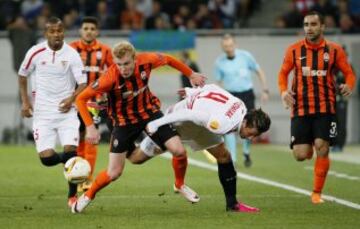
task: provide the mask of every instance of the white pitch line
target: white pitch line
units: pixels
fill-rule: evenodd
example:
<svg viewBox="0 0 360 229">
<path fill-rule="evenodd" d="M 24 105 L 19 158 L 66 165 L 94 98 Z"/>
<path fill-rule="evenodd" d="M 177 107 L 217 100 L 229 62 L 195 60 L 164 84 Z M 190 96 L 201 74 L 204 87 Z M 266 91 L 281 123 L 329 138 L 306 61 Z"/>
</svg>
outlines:
<svg viewBox="0 0 360 229">
<path fill-rule="evenodd" d="M 263 184 L 276 187 L 308 196 L 312 195 L 311 194 L 311 192 L 307 190 L 295 187 L 295 186 L 284 184 L 273 181 L 267 179 L 254 176 L 246 174 L 239 172 L 237 172 L 237 177 L 247 180 L 252 181 Z M 352 208 L 360 210 L 360 204 L 359 204 L 342 199 L 334 197 L 335 196 L 326 195 L 322 194 L 322 198 L 325 200 L 330 201 Z M 210 170 L 217 171 L 217 165 L 211 165 L 211 164 L 200 161 L 194 159 L 188 158 L 188 162 L 192 165 Z M 168 158 L 172 158 L 171 154 L 165 153 L 167 154 L 163 154 L 163 157 Z"/>
</svg>

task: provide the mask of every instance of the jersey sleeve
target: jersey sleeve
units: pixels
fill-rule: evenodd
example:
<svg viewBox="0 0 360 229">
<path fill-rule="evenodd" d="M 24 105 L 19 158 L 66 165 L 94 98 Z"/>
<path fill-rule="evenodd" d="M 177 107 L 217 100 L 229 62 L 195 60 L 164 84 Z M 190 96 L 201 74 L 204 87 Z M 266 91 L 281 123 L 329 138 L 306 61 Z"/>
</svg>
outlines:
<svg viewBox="0 0 360 229">
<path fill-rule="evenodd" d="M 293 68 L 294 67 L 293 56 L 291 47 L 289 47 L 286 52 L 285 55 L 280 71 L 278 75 L 278 85 L 280 93 L 280 94 L 288 89 L 288 77 L 290 72 Z"/>
<path fill-rule="evenodd" d="M 72 58 L 70 65 L 71 71 L 78 85 L 79 84 L 87 83 L 87 76 L 86 76 L 83 64 L 79 54 L 75 51 L 73 52 L 75 52 Z"/>
<path fill-rule="evenodd" d="M 30 49 L 29 49 L 26 54 L 24 59 L 20 66 L 19 70 L 18 71 L 18 75 L 26 77 L 30 76 L 31 74 L 35 69 L 35 58 L 36 52 L 34 48 L 34 47 Z"/>
<path fill-rule="evenodd" d="M 347 55 L 342 47 L 339 47 L 338 50 L 338 57 L 336 60 L 336 67 L 344 74 L 345 82 L 349 87 L 353 90 L 355 86 L 356 78 L 351 66 L 348 61 Z"/>
<path fill-rule="evenodd" d="M 76 99 L 76 104 L 80 114 L 86 126 L 93 124 L 93 120 L 87 108 L 87 101 L 98 94 L 99 93 L 103 93 L 107 92 L 111 90 L 113 86 L 115 77 L 114 78 L 114 73 L 111 71 L 107 71 L 107 73 L 103 75 L 97 80 L 92 84 L 86 87 L 86 89 L 79 94 Z"/>
<path fill-rule="evenodd" d="M 114 62 L 111 49 L 110 49 L 108 46 L 106 50 L 105 63 L 105 64 L 108 69 L 112 64 L 113 66 Z"/>
<path fill-rule="evenodd" d="M 254 71 L 258 71 L 260 69 L 260 65 L 259 65 L 254 57 L 250 52 L 246 52 L 247 60 L 248 58 L 249 68 Z"/>
<path fill-rule="evenodd" d="M 193 70 L 188 66 L 182 62 L 175 58 L 167 54 L 161 53 L 151 53 L 153 54 L 149 54 L 148 56 L 153 66 L 153 68 L 156 68 L 161 66 L 168 65 L 176 69 L 188 77 L 193 73 Z"/>
</svg>

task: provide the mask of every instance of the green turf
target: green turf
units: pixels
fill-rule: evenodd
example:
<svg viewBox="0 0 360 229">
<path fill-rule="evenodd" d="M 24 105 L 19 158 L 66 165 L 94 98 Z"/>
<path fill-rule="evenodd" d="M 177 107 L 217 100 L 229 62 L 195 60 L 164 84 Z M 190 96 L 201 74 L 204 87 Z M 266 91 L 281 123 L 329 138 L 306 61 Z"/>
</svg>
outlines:
<svg viewBox="0 0 360 229">
<path fill-rule="evenodd" d="M 238 197 L 247 204 L 261 208 L 261 214 L 236 214 L 224 212 L 224 197 L 218 181 L 216 172 L 193 166 L 188 166 L 187 183 L 201 195 L 201 201 L 197 204 L 191 204 L 171 191 L 173 180 L 171 164 L 168 159 L 156 158 L 143 165 L 137 166 L 127 163 L 125 171 L 121 178 L 99 193 L 96 199 L 86 210 L 82 215 L 72 215 L 66 205 L 66 195 L 67 189 L 61 166 L 50 168 L 42 167 L 32 145 L 22 147 L 8 146 L 0 146 L 0 228 L 167 228 L 306 228 L 360 228 L 360 211 L 336 203 L 328 202 L 320 206 L 315 206 L 310 203 L 308 196 L 254 182 L 238 179 Z M 245 169 L 241 163 L 241 154 L 239 158 L 238 171 L 244 173 L 309 190 L 312 185 L 312 170 L 305 169 L 306 166 L 312 167 L 313 161 L 301 163 L 295 161 L 286 147 L 268 146 L 253 146 L 252 155 L 254 163 L 252 169 Z M 348 180 L 329 175 L 324 193 L 330 195 L 360 204 L 360 180 Z M 332 161 L 331 170 L 353 176 L 360 177 L 360 166 L 355 164 Z M 98 155 L 97 171 L 107 165 L 107 146 L 101 146 Z M 196 159 L 206 161 L 200 152 L 189 155 Z"/>
</svg>

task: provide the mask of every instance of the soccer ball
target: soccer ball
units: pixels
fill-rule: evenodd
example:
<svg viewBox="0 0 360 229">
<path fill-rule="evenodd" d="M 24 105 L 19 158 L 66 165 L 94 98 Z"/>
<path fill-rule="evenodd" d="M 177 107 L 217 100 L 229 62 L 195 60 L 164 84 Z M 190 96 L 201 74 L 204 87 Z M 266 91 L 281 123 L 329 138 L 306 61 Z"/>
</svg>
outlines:
<svg viewBox="0 0 360 229">
<path fill-rule="evenodd" d="M 72 183 L 77 184 L 84 182 L 89 177 L 91 170 L 90 164 L 89 164 L 87 160 L 83 159 L 82 157 L 76 156 L 77 157 L 73 157 L 66 162 L 64 168 L 64 175 L 66 180 Z"/>
</svg>

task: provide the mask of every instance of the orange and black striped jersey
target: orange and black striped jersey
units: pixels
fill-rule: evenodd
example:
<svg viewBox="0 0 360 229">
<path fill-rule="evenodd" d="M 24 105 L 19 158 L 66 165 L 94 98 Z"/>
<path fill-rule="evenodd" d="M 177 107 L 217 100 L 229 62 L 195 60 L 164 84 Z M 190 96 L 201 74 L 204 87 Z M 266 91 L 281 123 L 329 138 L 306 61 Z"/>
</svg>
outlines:
<svg viewBox="0 0 360 229">
<path fill-rule="evenodd" d="M 80 40 L 78 40 L 69 44 L 79 53 L 84 65 L 85 70 L 87 75 L 88 85 L 92 84 L 95 80 L 99 78 L 102 73 L 114 63 L 112 55 L 111 48 L 106 45 L 101 43 L 97 40 L 95 40 L 89 45 L 85 43 Z"/>
<path fill-rule="evenodd" d="M 345 82 L 352 90 L 355 85 L 355 76 L 349 63 L 345 52 L 341 46 L 333 42 L 328 41 L 324 39 L 317 45 L 311 44 L 304 39 L 293 44 L 287 49 L 281 69 L 278 78 L 278 82 L 280 93 L 288 90 L 288 76 L 290 71 L 294 70 L 294 75 L 292 81 L 292 90 L 295 94 L 294 97 L 296 101 L 292 108 L 291 117 L 308 115 L 322 113 L 331 114 L 335 114 L 335 108 L 336 90 L 334 72 L 337 69 L 343 72 L 345 78 Z"/>
<path fill-rule="evenodd" d="M 107 93 L 108 99 L 108 113 L 113 122 L 113 125 L 122 126 L 138 123 L 140 121 L 148 119 L 151 115 L 160 110 L 160 101 L 150 90 L 148 86 L 151 70 L 161 66 L 168 65 L 182 72 L 184 75 L 189 76 L 192 74 L 192 70 L 188 66 L 174 58 L 166 54 L 160 53 L 138 53 L 135 58 L 135 66 L 133 75 L 125 79 L 121 74 L 117 65 L 115 64 L 110 67 L 107 72 L 91 85 L 90 85 L 77 97 L 76 102 L 80 113 L 86 126 L 92 125 L 93 121 L 86 108 L 86 101 L 97 93 Z"/>
</svg>

